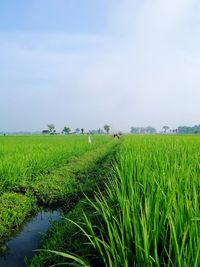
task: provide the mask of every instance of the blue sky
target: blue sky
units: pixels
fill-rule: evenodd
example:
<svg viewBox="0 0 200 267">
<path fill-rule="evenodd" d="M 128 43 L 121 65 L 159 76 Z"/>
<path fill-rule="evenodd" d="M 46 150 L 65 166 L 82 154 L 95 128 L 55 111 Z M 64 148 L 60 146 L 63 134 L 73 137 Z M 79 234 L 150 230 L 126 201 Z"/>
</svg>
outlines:
<svg viewBox="0 0 200 267">
<path fill-rule="evenodd" d="M 71 33 L 90 32 L 101 32 L 106 30 L 107 18 L 114 2 L 118 1 L 109 0 L 111 1 L 103 0 L 41 0 L 43 1 L 35 0 L 31 1 L 23 0 L 16 0 L 6 1 L 4 0 L 0 2 L 1 8 L 0 29 L 3 31 L 14 31 L 18 30 L 23 31 L 44 32 L 66 32 Z"/>
<path fill-rule="evenodd" d="M 166 124 L 173 128 L 179 125 L 187 125 L 200 124 L 200 111 L 199 107 L 200 91 L 200 77 L 199 73 L 200 65 L 200 3 L 196 0 L 145 0 L 141 1 L 135 0 L 38 0 L 31 1 L 19 0 L 7 1 L 0 1 L 0 131 L 41 130 L 45 128 L 48 123 L 54 123 L 59 131 L 66 125 L 72 128 L 81 127 L 90 129 L 102 127 L 106 123 L 110 124 L 114 130 L 128 130 L 132 126 L 144 126 L 151 125 L 159 129 Z"/>
</svg>

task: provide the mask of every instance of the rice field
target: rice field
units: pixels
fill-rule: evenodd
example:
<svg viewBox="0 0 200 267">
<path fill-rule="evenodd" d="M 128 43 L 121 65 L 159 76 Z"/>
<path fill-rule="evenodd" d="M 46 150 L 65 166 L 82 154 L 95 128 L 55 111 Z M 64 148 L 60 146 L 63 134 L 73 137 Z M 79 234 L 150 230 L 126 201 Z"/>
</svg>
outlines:
<svg viewBox="0 0 200 267">
<path fill-rule="evenodd" d="M 37 208 L 37 200 L 41 197 L 43 205 L 51 198 L 54 204 L 60 198 L 67 200 L 73 193 L 77 193 L 81 189 L 87 195 L 90 189 L 90 194 L 84 202 L 79 201 L 78 206 L 73 208 L 71 212 L 65 213 L 66 219 L 57 224 L 50 233 L 43 246 L 44 250 L 36 256 L 30 266 L 49 266 L 53 264 L 59 264 L 94 267 L 144 267 L 196 267 L 200 266 L 200 163 L 200 136 L 156 135 L 126 135 L 120 141 L 114 140 L 108 136 L 92 136 L 92 144 L 88 144 L 87 136 L 54 136 L 6 137 L 0 137 L 0 169 L 1 201 L 4 205 L 0 209 L 6 220 L 0 214 L 0 230 L 5 231 L 11 220 L 11 225 L 21 224 L 26 216 L 31 212 L 32 207 Z M 17 202 L 17 210 L 19 215 L 21 204 L 24 215 L 15 217 L 9 207 L 14 208 L 13 201 Z M 109 165 L 97 163 L 99 158 L 104 162 L 104 156 L 110 154 Z M 15 188 L 24 188 L 28 188 L 24 195 L 16 192 Z M 92 186 L 98 181 L 98 177 L 101 177 L 99 189 Z M 116 147 L 115 153 L 111 152 L 113 147 Z M 94 193 L 91 198 L 91 189 Z"/>
<path fill-rule="evenodd" d="M 93 136 L 91 145 L 88 142 L 88 136 L 79 135 L 81 136 L 1 136 L 0 139 L 0 253 L 1 251 L 1 243 L 15 231 L 21 227 L 28 217 L 39 209 L 46 207 L 62 208 L 60 203 L 68 205 L 76 201 L 77 195 L 82 192 L 82 188 L 87 179 L 83 179 L 87 170 L 93 166 L 98 159 L 102 157 L 108 152 L 112 145 L 111 138 L 107 136 Z"/>
<path fill-rule="evenodd" d="M 129 136 L 124 139 L 119 149 L 115 166 L 113 172 L 107 185 L 106 193 L 99 192 L 93 201 L 89 200 L 90 205 L 97 216 L 98 225 L 92 220 L 90 215 L 85 217 L 85 227 L 81 223 L 79 227 L 87 238 L 96 256 L 95 264 L 88 258 L 83 255 L 73 259 L 78 263 L 78 266 L 104 266 L 108 267 L 153 266 L 161 266 L 196 267 L 200 266 L 200 213 L 199 209 L 200 197 L 200 136 Z M 69 254 L 64 254 L 65 258 L 69 258 Z"/>
<path fill-rule="evenodd" d="M 32 182 L 39 174 L 48 172 L 52 169 L 67 163 L 72 157 L 77 157 L 92 149 L 94 149 L 100 146 L 108 143 L 110 139 L 105 136 L 97 137 L 92 138 L 92 144 L 88 145 L 87 136 L 0 136 L 0 193 L 13 188 L 24 182 Z"/>
</svg>

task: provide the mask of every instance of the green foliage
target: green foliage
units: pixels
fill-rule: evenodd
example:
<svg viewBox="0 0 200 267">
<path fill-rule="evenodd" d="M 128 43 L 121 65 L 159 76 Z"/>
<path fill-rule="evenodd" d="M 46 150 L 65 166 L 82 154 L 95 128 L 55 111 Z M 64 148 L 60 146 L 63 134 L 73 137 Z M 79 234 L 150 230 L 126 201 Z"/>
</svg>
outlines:
<svg viewBox="0 0 200 267">
<path fill-rule="evenodd" d="M 11 230 L 17 230 L 24 221 L 36 208 L 36 201 L 33 197 L 14 193 L 4 193 L 4 194 L 0 196 L 0 239 L 2 240 L 9 235 Z"/>
<path fill-rule="evenodd" d="M 130 133 L 131 132 L 133 134 L 154 134 L 156 133 L 156 129 L 150 126 L 144 127 L 133 127 L 132 125 Z"/>
<path fill-rule="evenodd" d="M 200 125 L 196 125 L 191 127 L 187 126 L 179 126 L 177 130 L 179 134 L 200 134 Z"/>
<path fill-rule="evenodd" d="M 106 132 L 108 134 L 111 128 L 110 125 L 106 125 L 108 124 L 104 125 L 104 129 Z"/>
<path fill-rule="evenodd" d="M 2 192 L 6 189 L 14 190 L 16 193 L 4 193 L 0 195 L 0 241 L 11 235 L 13 229 L 17 230 L 22 225 L 25 220 L 36 208 L 36 203 L 43 206 L 63 207 L 67 207 L 68 209 L 76 203 L 82 195 L 95 182 L 90 182 L 89 172 L 95 165 L 98 161 L 102 160 L 105 156 L 115 144 L 111 138 L 99 137 L 94 137 L 94 141 L 92 145 L 88 146 L 87 137 L 82 136 L 70 138 L 50 136 L 48 137 L 33 137 L 7 137 L 7 143 L 3 143 L 2 152 L 9 151 L 10 158 L 7 153 L 2 153 L 1 164 L 3 177 L 8 185 L 6 188 L 5 183 L 0 183 Z M 30 169 L 30 177 L 24 176 L 24 169 L 28 161 L 29 157 L 37 168 Z M 14 169 L 18 163 L 22 164 L 20 169 Z M 39 152 L 44 151 L 48 148 L 50 150 L 44 154 Z M 45 162 L 48 162 L 45 170 L 44 166 Z M 12 163 L 14 172 L 10 170 Z M 6 176 L 9 172 L 13 176 Z M 47 161 L 54 158 L 54 161 Z M 37 148 L 42 148 L 41 151 Z"/>
<path fill-rule="evenodd" d="M 33 192 L 40 204 L 49 206 L 54 205 L 58 205 L 62 203 L 62 205 L 70 205 L 77 201 L 81 197 L 81 193 L 87 191 L 89 186 L 88 185 L 94 186 L 94 181 L 92 176 L 94 176 L 94 168 L 96 168 L 96 164 L 104 158 L 107 153 L 111 150 L 115 143 L 111 142 L 104 146 L 99 148 L 93 149 L 87 152 L 80 157 L 74 158 L 65 165 L 52 171 L 48 174 L 42 176 L 38 176 L 33 183 L 26 186 L 26 190 Z"/>
<path fill-rule="evenodd" d="M 175 136 L 137 136 L 133 137 L 127 137 L 124 141 L 119 152 L 115 169 L 115 173 L 107 186 L 107 190 L 106 194 L 99 193 L 90 203 L 99 219 L 98 225 L 94 224 L 89 216 L 84 217 L 87 228 L 87 232 L 81 225 L 79 227 L 85 235 L 96 252 L 97 259 L 94 265 L 91 261 L 91 266 L 121 267 L 138 266 L 171 266 L 186 267 L 191 266 L 196 267 L 200 265 L 199 210 L 199 199 L 198 194 L 200 186 L 199 173 L 200 173 L 199 156 L 200 138 Z M 75 259 L 77 266 L 79 266 L 77 259 Z M 68 257 L 67 253 L 63 256 Z"/>
<path fill-rule="evenodd" d="M 164 126 L 162 127 L 164 131 L 164 133 L 167 133 L 167 130 L 170 128 L 168 126 Z"/>
<path fill-rule="evenodd" d="M 70 221 L 76 221 L 76 223 L 80 223 L 84 228 L 84 213 L 91 217 L 95 218 L 92 209 L 85 199 L 82 199 L 72 210 L 68 211 L 64 211 L 63 219 L 60 221 L 54 223 L 44 238 L 42 247 L 43 249 L 39 251 L 39 254 L 35 255 L 33 259 L 29 264 L 30 267 L 37 266 L 49 266 L 56 263 L 67 263 L 74 263 L 74 258 L 67 261 L 59 255 L 51 252 L 48 250 L 64 251 L 69 251 L 72 253 L 81 253 L 81 255 L 87 255 L 91 252 L 88 246 L 83 245 L 87 240 L 85 236 L 81 232 L 78 226 Z M 105 179 L 109 174 L 111 169 L 111 165 L 115 154 L 117 149 L 117 146 L 110 145 L 105 148 L 101 148 L 98 150 L 92 151 L 87 153 L 87 156 L 82 159 L 82 162 L 88 162 L 88 167 L 81 172 L 82 167 L 80 165 L 81 178 L 82 176 L 81 190 L 88 195 L 92 196 L 97 189 L 97 187 L 102 189 L 103 191 Z M 73 162 L 74 167 L 79 165 L 77 160 L 77 163 Z M 95 163 L 91 161 L 93 157 Z M 99 159 L 97 160 L 97 155 L 99 155 Z M 80 179 L 80 175 L 77 180 Z M 88 157 L 88 160 L 85 159 Z"/>
<path fill-rule="evenodd" d="M 88 151 L 110 142 L 110 138 L 105 136 L 94 136 L 92 146 L 88 146 L 87 136 L 18 136 L 16 137 L 10 136 L 0 137 L 0 194 L 6 190 L 15 188 L 22 185 L 32 183 L 39 175 L 48 173 L 49 171 L 65 164 L 73 157 L 81 156 L 83 154 Z"/>
<path fill-rule="evenodd" d="M 47 126 L 50 132 L 50 133 L 54 133 L 55 132 L 55 128 L 54 124 L 48 124 Z"/>
<path fill-rule="evenodd" d="M 63 129 L 63 133 L 68 134 L 72 131 L 71 130 L 70 128 L 65 126 Z"/>
</svg>

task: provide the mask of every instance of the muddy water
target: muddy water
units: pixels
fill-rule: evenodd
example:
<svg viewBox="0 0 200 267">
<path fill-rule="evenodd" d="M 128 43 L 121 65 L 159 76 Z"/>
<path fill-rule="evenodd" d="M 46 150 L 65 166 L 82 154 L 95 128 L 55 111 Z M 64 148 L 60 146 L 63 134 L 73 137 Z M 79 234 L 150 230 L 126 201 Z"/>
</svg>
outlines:
<svg viewBox="0 0 200 267">
<path fill-rule="evenodd" d="M 21 232 L 19 233 L 9 241 L 7 243 L 5 246 L 6 252 L 4 255 L 0 255 L 0 267 L 21 267 L 26 266 L 25 261 L 24 263 L 24 258 L 31 259 L 35 253 L 34 250 L 39 248 L 42 236 L 46 233 L 50 225 L 50 222 L 59 220 L 60 216 L 61 216 L 59 211 L 41 211 L 33 218 L 28 222 L 24 226 Z"/>
</svg>

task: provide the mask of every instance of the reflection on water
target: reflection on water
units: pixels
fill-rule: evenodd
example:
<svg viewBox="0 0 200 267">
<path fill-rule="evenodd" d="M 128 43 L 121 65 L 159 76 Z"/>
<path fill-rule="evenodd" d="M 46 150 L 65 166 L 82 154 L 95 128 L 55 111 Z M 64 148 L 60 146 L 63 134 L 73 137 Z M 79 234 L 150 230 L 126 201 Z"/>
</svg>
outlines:
<svg viewBox="0 0 200 267">
<path fill-rule="evenodd" d="M 22 267 L 27 265 L 23 262 L 25 257 L 31 259 L 35 253 L 33 250 L 38 249 L 42 235 L 46 233 L 51 223 L 49 222 L 59 220 L 60 216 L 60 211 L 41 211 L 30 221 L 23 227 L 22 231 L 9 241 L 7 243 L 5 246 L 5 250 L 8 252 L 4 256 L 0 256 L 0 267 Z"/>
</svg>

